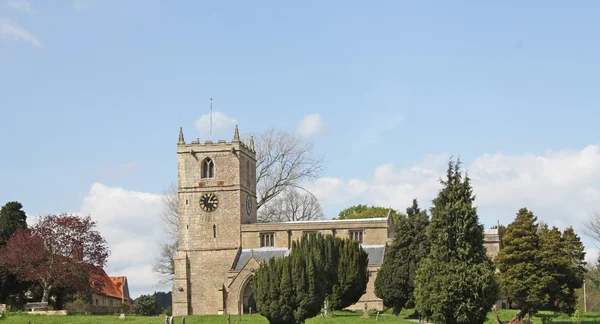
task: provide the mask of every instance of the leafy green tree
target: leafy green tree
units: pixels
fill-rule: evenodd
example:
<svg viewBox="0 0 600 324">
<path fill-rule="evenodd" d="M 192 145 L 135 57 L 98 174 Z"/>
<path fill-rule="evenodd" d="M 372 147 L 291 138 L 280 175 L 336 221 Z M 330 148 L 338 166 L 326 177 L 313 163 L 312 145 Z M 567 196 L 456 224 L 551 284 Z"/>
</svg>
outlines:
<svg viewBox="0 0 600 324">
<path fill-rule="evenodd" d="M 420 261 L 427 256 L 429 249 L 426 233 L 426 229 L 429 223 L 429 218 L 425 210 L 421 210 L 418 206 L 417 200 L 415 198 L 411 207 L 407 208 L 407 217 L 401 216 L 398 221 L 397 228 L 393 242 L 387 250 L 383 263 L 378 273 L 375 283 L 375 292 L 376 296 L 382 299 L 385 306 L 393 308 L 393 315 L 397 316 L 403 307 L 409 307 L 413 306 L 414 302 L 413 294 L 415 277 Z"/>
<path fill-rule="evenodd" d="M 518 323 L 527 315 L 532 315 L 541 310 L 548 310 L 561 311 L 571 314 L 575 311 L 577 300 L 576 290 L 582 286 L 585 275 L 585 267 L 583 245 L 571 227 L 567 228 L 562 234 L 556 227 L 550 228 L 545 224 L 536 224 L 537 218 L 531 211 L 521 207 L 514 221 L 507 226 L 503 235 L 503 248 L 496 257 L 495 261 L 499 271 L 500 284 L 504 293 L 520 311 L 516 315 L 512 322 Z"/>
<path fill-rule="evenodd" d="M 456 162 L 450 161 L 446 180 L 441 180 L 443 187 L 433 202 L 431 212 L 432 218 L 427 230 L 428 239 L 431 245 L 429 255 L 422 260 L 416 275 L 414 296 L 417 310 L 435 323 L 456 324 L 468 323 L 472 324 L 485 323 L 488 312 L 498 297 L 498 286 L 492 261 L 487 257 L 483 242 L 484 236 L 483 227 L 479 222 L 476 209 L 473 205 L 474 198 L 468 175 L 461 177 L 460 160 Z"/>
<path fill-rule="evenodd" d="M 338 219 L 342 220 L 345 219 L 351 219 L 372 218 L 387 217 L 390 212 L 396 225 L 400 215 L 396 210 L 389 208 L 377 206 L 373 206 L 369 207 L 366 205 L 359 204 L 347 208 L 341 211 L 338 216 Z"/>
<path fill-rule="evenodd" d="M 154 316 L 159 315 L 160 311 L 160 306 L 157 302 L 154 296 L 148 295 L 142 295 L 136 299 L 131 307 L 131 310 L 134 314 L 146 316 Z"/>
<path fill-rule="evenodd" d="M 255 290 L 254 295 L 258 312 L 265 316 L 271 324 L 293 323 L 303 323 L 306 319 L 316 316 L 320 311 L 326 299 L 330 301 L 332 308 L 342 308 L 357 302 L 365 291 L 368 278 L 367 274 L 368 256 L 358 243 L 334 237 L 330 235 L 314 234 L 302 237 L 299 241 L 293 241 L 290 256 L 278 259 L 272 258 L 257 271 L 253 279 Z"/>
</svg>

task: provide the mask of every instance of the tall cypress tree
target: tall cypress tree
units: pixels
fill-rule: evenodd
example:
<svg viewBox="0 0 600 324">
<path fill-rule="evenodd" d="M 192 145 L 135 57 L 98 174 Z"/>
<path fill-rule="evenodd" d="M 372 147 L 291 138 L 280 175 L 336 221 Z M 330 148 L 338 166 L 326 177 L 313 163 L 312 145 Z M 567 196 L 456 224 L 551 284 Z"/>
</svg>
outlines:
<svg viewBox="0 0 600 324">
<path fill-rule="evenodd" d="M 429 221 L 426 211 L 420 209 L 415 198 L 411 207 L 407 208 L 406 212 L 407 216 L 403 216 L 399 217 L 394 240 L 387 250 L 383 263 L 378 273 L 375 283 L 375 292 L 376 296 L 382 299 L 385 306 L 393 308 L 393 315 L 397 316 L 403 307 L 411 307 L 414 303 L 413 293 L 414 287 L 414 278 L 420 262 L 423 258 L 427 256 L 429 249 L 426 232 Z"/>
<path fill-rule="evenodd" d="M 483 227 L 479 222 L 476 209 L 473 205 L 474 198 L 468 175 L 463 178 L 460 169 L 460 159 L 456 163 L 450 160 L 445 181 L 441 181 L 443 188 L 433 202 L 431 222 L 427 229 L 427 234 L 430 244 L 430 252 L 420 265 L 416 276 L 415 301 L 417 310 L 435 323 L 456 324 L 473 324 L 484 323 L 488 312 L 498 297 L 498 286 L 494 273 L 495 268 L 492 262 L 487 256 L 483 242 L 484 236 Z"/>
<path fill-rule="evenodd" d="M 303 323 L 307 319 L 318 315 L 326 298 L 330 298 L 333 307 L 344 307 L 357 302 L 366 289 L 368 256 L 358 243 L 334 237 L 330 235 L 312 234 L 292 243 L 292 249 L 290 255 L 279 260 L 271 259 L 256 272 L 254 281 L 257 310 L 273 324 L 287 323 L 298 324 Z"/>
<path fill-rule="evenodd" d="M 16 201 L 12 201 L 5 204 L 0 210 L 0 246 L 4 246 L 8 240 L 18 229 L 22 229 L 27 228 L 26 217 L 26 213 L 21 209 L 23 208 L 22 204 Z"/>
<path fill-rule="evenodd" d="M 495 261 L 500 272 L 499 275 L 502 291 L 520 311 L 513 318 L 512 323 L 520 323 L 527 314 L 532 315 L 541 310 L 548 310 L 561 311 L 571 314 L 574 310 L 577 303 L 576 289 L 582 286 L 585 273 L 584 262 L 585 255 L 583 245 L 571 227 L 567 228 L 562 234 L 556 227 L 550 228 L 545 224 L 536 224 L 537 219 L 532 212 L 521 207 L 514 221 L 507 226 L 503 236 L 503 248 L 496 257 Z"/>
<path fill-rule="evenodd" d="M 538 227 L 536 223 L 537 217 L 530 211 L 525 208 L 521 208 L 518 212 L 515 220 L 508 225 L 503 233 L 502 241 L 503 245 L 503 249 L 496 255 L 495 262 L 500 272 L 499 276 L 502 292 L 522 311 L 516 315 L 515 319 L 520 320 L 526 315 L 535 313 L 542 305 L 548 303 L 548 299 L 545 293 L 545 287 L 542 274 L 536 261 L 540 245 L 539 238 L 537 234 Z"/>
<path fill-rule="evenodd" d="M 330 294 L 326 297 L 330 303 L 331 308 L 335 310 L 341 310 L 356 303 L 361 297 L 365 293 L 368 280 L 368 254 L 362 249 L 357 241 L 344 240 L 336 238 L 335 242 L 336 250 L 339 254 L 335 268 L 335 273 L 334 284 Z"/>
</svg>

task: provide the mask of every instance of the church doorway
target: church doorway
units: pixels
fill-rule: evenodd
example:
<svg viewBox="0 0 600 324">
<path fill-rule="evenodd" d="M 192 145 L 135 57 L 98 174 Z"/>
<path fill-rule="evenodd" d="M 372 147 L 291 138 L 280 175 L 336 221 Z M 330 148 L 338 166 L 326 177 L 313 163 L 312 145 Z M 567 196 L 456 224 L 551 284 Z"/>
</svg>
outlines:
<svg viewBox="0 0 600 324">
<path fill-rule="evenodd" d="M 242 307 L 243 314 L 247 314 L 251 312 L 256 314 L 256 305 L 253 294 L 253 287 L 252 278 L 250 278 L 246 283 L 245 287 L 242 291 L 242 301 L 243 309 Z"/>
</svg>

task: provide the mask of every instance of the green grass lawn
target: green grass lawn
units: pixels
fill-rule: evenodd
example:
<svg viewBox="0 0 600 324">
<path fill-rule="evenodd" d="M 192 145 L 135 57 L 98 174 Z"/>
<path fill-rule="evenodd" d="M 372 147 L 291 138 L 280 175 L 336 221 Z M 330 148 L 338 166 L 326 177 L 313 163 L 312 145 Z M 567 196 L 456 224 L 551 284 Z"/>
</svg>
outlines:
<svg viewBox="0 0 600 324">
<path fill-rule="evenodd" d="M 133 324 L 137 323 L 160 324 L 164 323 L 164 317 L 127 316 L 124 321 L 113 315 L 97 316 L 76 315 L 62 316 L 28 315 L 22 314 L 9 314 L 4 318 L 0 320 L 0 324 L 6 323 L 7 324 L 25 324 L 29 321 L 32 324 L 63 324 L 86 323 L 94 324 L 127 323 Z M 369 320 L 361 317 L 362 313 L 344 312 L 336 312 L 334 317 L 326 318 L 317 317 L 307 320 L 306 324 L 333 323 L 355 323 L 376 322 L 376 314 L 371 313 Z M 222 324 L 227 323 L 227 316 L 223 315 L 215 315 L 211 316 L 190 316 L 186 317 L 186 324 L 206 323 L 207 324 Z M 406 320 L 402 317 L 409 315 L 410 311 L 403 311 L 399 317 L 391 316 L 390 310 L 380 315 L 378 322 L 393 323 L 413 323 Z M 254 324 L 268 324 L 268 321 L 259 314 L 241 316 L 241 323 Z M 580 323 L 600 323 L 600 313 L 583 313 L 580 319 Z M 572 318 L 566 315 L 561 315 L 553 319 L 553 323 L 561 324 L 576 323 Z M 509 321 L 517 311 L 512 310 L 501 310 L 500 315 L 501 321 Z M 494 314 L 490 312 L 486 324 L 495 324 Z M 231 323 L 236 323 L 239 317 L 231 315 Z M 176 317 L 175 323 L 181 324 L 181 317 Z M 541 318 L 535 318 L 534 323 L 541 323 Z"/>
<path fill-rule="evenodd" d="M 550 312 L 539 312 L 541 316 L 547 315 L 553 317 L 552 323 L 560 324 L 564 324 L 568 323 L 570 324 L 577 323 L 574 318 L 565 314 L 557 315 Z M 580 318 L 580 323 L 600 323 L 600 313 L 593 313 L 589 312 L 587 313 L 581 313 Z M 513 310 L 503 310 L 499 311 L 501 321 L 508 321 L 514 317 L 517 311 Z M 485 324 L 495 324 L 495 313 L 488 313 L 488 319 Z M 541 323 L 541 318 L 537 316 L 534 319 L 534 323 Z"/>
</svg>

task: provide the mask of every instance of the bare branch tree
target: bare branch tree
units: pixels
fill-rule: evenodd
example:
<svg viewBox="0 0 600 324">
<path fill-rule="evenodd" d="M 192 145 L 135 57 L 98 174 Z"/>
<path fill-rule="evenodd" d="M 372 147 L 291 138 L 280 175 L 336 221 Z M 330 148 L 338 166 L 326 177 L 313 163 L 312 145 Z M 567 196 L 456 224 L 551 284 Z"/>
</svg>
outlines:
<svg viewBox="0 0 600 324">
<path fill-rule="evenodd" d="M 326 164 L 323 158 L 316 158 L 313 153 L 314 147 L 312 142 L 304 139 L 300 136 L 285 132 L 273 129 L 269 129 L 258 136 L 255 141 L 255 147 L 257 154 L 257 190 L 258 198 L 257 209 L 259 209 L 282 192 L 288 188 L 297 188 L 307 191 L 303 186 L 304 183 L 314 180 L 320 175 Z"/>
<path fill-rule="evenodd" d="M 178 189 L 176 184 L 172 182 L 163 194 L 163 204 L 164 208 L 161 213 L 161 217 L 163 221 L 165 227 L 165 231 L 169 238 L 176 240 L 178 236 Z"/>
<path fill-rule="evenodd" d="M 153 265 L 153 270 L 157 275 L 159 280 L 158 282 L 158 286 L 169 287 L 171 286 L 174 276 L 174 258 L 177 251 L 178 242 L 177 240 L 171 243 L 164 243 L 160 244 L 160 253 Z"/>
<path fill-rule="evenodd" d="M 600 243 L 600 213 L 598 212 L 593 212 L 587 220 L 583 222 L 583 226 L 584 225 L 582 230 L 583 234 L 596 241 Z"/>
<path fill-rule="evenodd" d="M 317 199 L 312 193 L 294 188 L 290 187 L 287 188 L 276 197 L 271 200 L 260 209 L 258 217 L 262 223 L 263 222 L 303 221 L 322 219 L 323 215 L 321 207 Z"/>
<path fill-rule="evenodd" d="M 171 286 L 174 275 L 174 258 L 178 248 L 178 189 L 176 184 L 172 182 L 162 195 L 163 209 L 161 213 L 161 218 L 163 222 L 165 234 L 167 235 L 165 242 L 159 244 L 160 253 L 153 265 L 153 271 L 157 274 L 159 286 Z"/>
</svg>

